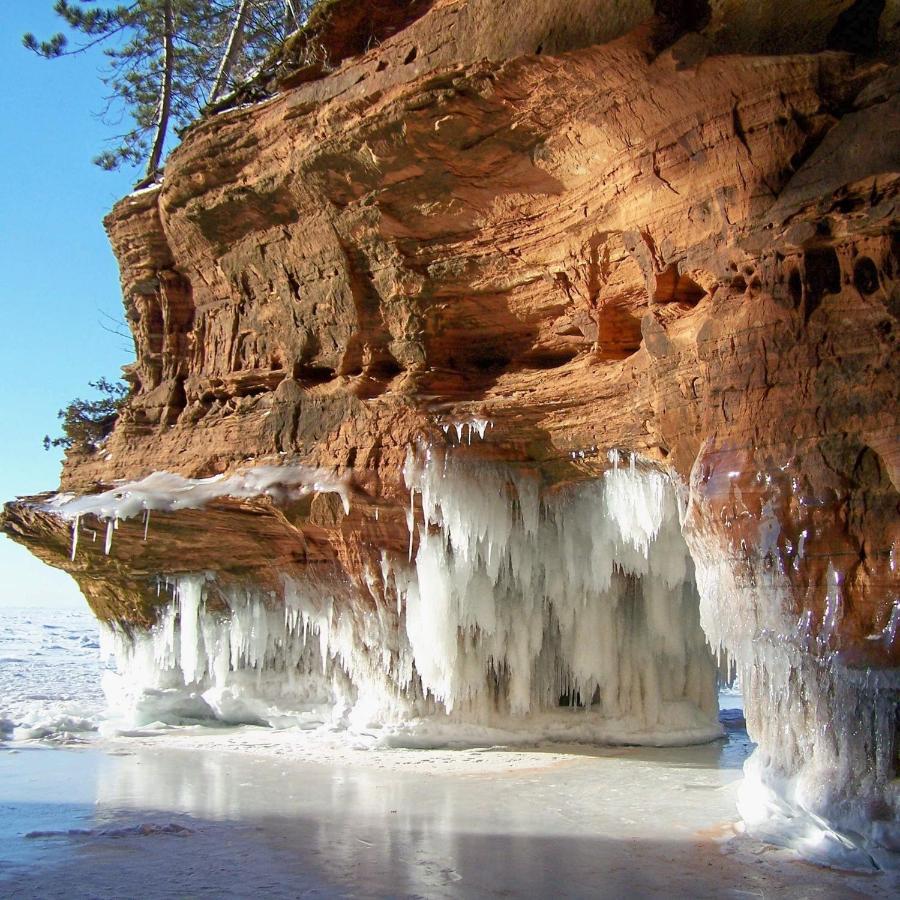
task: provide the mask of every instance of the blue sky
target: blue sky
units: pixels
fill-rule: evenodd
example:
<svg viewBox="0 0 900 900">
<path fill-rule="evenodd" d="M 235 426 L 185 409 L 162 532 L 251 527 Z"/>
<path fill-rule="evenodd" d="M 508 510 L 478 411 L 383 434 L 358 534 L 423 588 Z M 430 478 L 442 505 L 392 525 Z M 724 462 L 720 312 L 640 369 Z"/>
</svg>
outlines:
<svg viewBox="0 0 900 900">
<path fill-rule="evenodd" d="M 57 487 L 61 454 L 41 448 L 43 435 L 59 433 L 56 412 L 76 396 L 90 395 L 87 383 L 102 375 L 112 379 L 132 357 L 125 341 L 103 329 L 104 315 L 122 320 L 117 268 L 102 227 L 102 218 L 119 197 L 127 193 L 138 175 L 132 171 L 106 173 L 90 162 L 111 131 L 94 116 L 103 106 L 104 88 L 97 75 L 104 61 L 101 53 L 51 61 L 41 60 L 21 47 L 21 34 L 31 30 L 40 38 L 59 30 L 59 20 L 52 12 L 52 0 L 4 1 L 0 10 L 0 204 L 0 419 L 4 423 L 0 452 L 0 501 Z M 0 537 L 0 605 L 85 605 L 69 576 L 43 565 L 10 541 Z"/>
</svg>

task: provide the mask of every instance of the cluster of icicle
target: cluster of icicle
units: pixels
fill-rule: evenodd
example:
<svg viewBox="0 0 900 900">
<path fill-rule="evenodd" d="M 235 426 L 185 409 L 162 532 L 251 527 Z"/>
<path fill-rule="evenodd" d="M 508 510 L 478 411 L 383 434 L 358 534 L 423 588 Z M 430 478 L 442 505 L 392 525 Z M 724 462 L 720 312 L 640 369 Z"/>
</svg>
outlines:
<svg viewBox="0 0 900 900">
<path fill-rule="evenodd" d="M 449 438 L 451 434 L 455 434 L 457 445 L 467 444 L 471 445 L 474 437 L 478 440 L 484 440 L 487 430 L 493 427 L 493 423 L 486 419 L 477 417 L 467 420 L 441 423 L 440 427 L 444 434 Z"/>
<path fill-rule="evenodd" d="M 692 566 L 680 531 L 678 494 L 666 474 L 612 457 L 613 465 L 602 479 L 542 498 L 537 477 L 505 466 L 468 462 L 428 448 L 419 456 L 410 453 L 404 474 L 411 493 L 410 528 L 416 553 L 408 559 L 383 557 L 380 572 L 369 571 L 356 596 L 284 578 L 284 598 L 220 588 L 201 575 L 173 581 L 176 599 L 152 633 L 142 636 L 118 635 L 119 697 L 131 704 L 190 701 L 180 714 L 276 724 L 329 721 L 362 726 L 424 724 L 491 727 L 525 736 L 672 744 L 708 740 L 721 733 L 716 719 L 715 664 L 701 632 Z M 155 707 L 139 717 L 159 716 Z"/>
<path fill-rule="evenodd" d="M 669 477 L 653 469 L 638 469 L 633 458 L 622 466 L 615 451 L 605 477 L 542 499 L 537 478 L 506 467 L 468 464 L 454 456 L 427 449 L 420 455 L 409 454 L 404 474 L 411 493 L 410 517 L 416 518 L 415 495 L 422 499 L 414 566 L 395 570 L 395 582 L 405 610 L 405 630 L 423 686 L 447 708 L 489 709 L 498 700 L 517 716 L 558 706 L 561 697 L 612 720 L 633 722 L 633 730 L 661 731 L 690 729 L 715 718 L 714 667 L 699 624 L 692 565 L 681 533 L 676 492 Z"/>
<path fill-rule="evenodd" d="M 219 588 L 207 574 L 166 579 L 161 588 L 172 595 L 153 630 L 144 633 L 109 627 L 104 630 L 104 650 L 115 657 L 117 671 L 104 675 L 104 687 L 113 713 L 132 728 L 155 722 L 178 724 L 215 719 L 225 722 L 278 726 L 320 724 L 334 716 L 339 703 L 347 710 L 358 698 L 345 670 L 358 670 L 364 648 L 353 643 L 358 635 L 350 628 L 350 607 L 343 622 L 335 622 L 336 598 L 324 590 L 301 585 L 285 577 L 283 604 L 276 609 L 273 595 L 235 587 Z"/>
</svg>

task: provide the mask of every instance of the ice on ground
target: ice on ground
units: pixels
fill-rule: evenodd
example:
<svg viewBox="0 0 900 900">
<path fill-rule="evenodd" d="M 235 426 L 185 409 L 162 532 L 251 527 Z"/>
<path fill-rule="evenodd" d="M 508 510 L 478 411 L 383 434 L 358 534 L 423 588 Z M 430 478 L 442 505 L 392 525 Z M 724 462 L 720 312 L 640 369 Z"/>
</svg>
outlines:
<svg viewBox="0 0 900 900">
<path fill-rule="evenodd" d="M 796 896 L 889 898 L 897 895 L 898 881 L 891 872 L 873 877 L 796 865 L 796 854 L 765 847 L 733 827 L 734 791 L 739 769 L 721 767 L 719 744 L 680 749 L 626 748 L 573 752 L 571 748 L 541 748 L 535 751 L 391 751 L 309 757 L 296 750 L 301 734 L 256 730 L 257 736 L 279 742 L 259 753 L 260 742 L 248 733 L 240 752 L 218 752 L 223 741 L 215 735 L 188 739 L 203 751 L 181 750 L 178 739 L 119 742 L 116 754 L 56 751 L 0 755 L 0 858 L 0 893 L 10 896 L 68 897 L 75 893 L 95 897 L 131 896 L 139 884 L 142 896 L 153 900 L 186 895 L 294 898 L 299 896 L 508 897 L 563 897 L 567 898 Z M 142 832 L 170 823 L 192 830 L 190 836 Z M 28 831 L 56 832 L 53 837 L 22 839 Z"/>
<path fill-rule="evenodd" d="M 100 682 L 102 667 L 98 651 L 99 628 L 97 622 L 87 611 L 16 608 L 0 609 L 0 740 L 38 740 L 57 743 L 77 743 L 89 738 L 96 732 L 105 704 Z"/>
</svg>

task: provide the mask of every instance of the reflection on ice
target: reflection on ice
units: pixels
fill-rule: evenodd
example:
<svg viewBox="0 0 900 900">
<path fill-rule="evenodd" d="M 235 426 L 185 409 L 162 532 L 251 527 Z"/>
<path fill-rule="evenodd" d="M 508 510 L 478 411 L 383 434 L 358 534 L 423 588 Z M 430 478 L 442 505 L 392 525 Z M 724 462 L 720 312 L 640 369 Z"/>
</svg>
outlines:
<svg viewBox="0 0 900 900">
<path fill-rule="evenodd" d="M 0 891 L 27 896 L 62 896 L 75 885 L 87 896 L 124 896 L 139 886 L 147 899 L 181 895 L 296 897 L 310 892 L 322 896 L 532 897 L 727 896 L 737 893 L 833 896 L 889 896 L 896 882 L 797 867 L 788 855 L 767 851 L 732 829 L 734 789 L 739 770 L 718 767 L 719 744 L 677 749 L 617 748 L 576 755 L 559 746 L 518 753 L 501 750 L 425 752 L 398 751 L 345 754 L 336 762 L 299 760 L 284 731 L 282 745 L 273 745 L 267 756 L 213 750 L 222 742 L 214 737 L 201 752 L 130 742 L 118 757 L 89 752 L 44 754 L 44 764 L 72 782 L 71 759 L 80 771 L 92 763 L 95 776 L 74 781 L 82 806 L 37 814 L 41 796 L 24 792 L 28 785 L 43 784 L 33 761 L 15 777 L 9 758 L 0 760 L 0 801 L 20 822 L 18 841 L 42 852 L 42 866 L 15 856 L 16 837 L 0 834 L 0 856 L 14 862 L 0 874 Z M 54 833 L 73 826 L 85 833 L 25 841 L 20 835 L 38 829 Z"/>
</svg>

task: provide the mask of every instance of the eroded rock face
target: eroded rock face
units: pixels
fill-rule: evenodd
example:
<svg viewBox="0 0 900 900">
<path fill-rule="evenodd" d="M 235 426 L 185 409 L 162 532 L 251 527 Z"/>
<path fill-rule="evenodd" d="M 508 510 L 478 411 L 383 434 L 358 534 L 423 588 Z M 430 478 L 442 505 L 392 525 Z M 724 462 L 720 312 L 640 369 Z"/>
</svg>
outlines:
<svg viewBox="0 0 900 900">
<path fill-rule="evenodd" d="M 68 456 L 61 487 L 79 493 L 164 470 L 199 479 L 262 463 L 301 464 L 349 474 L 354 496 L 347 516 L 332 495 L 293 502 L 221 499 L 207 509 L 157 514 L 146 542 L 139 521 L 121 522 L 111 553 L 84 538 L 70 560 L 70 525 L 26 500 L 6 507 L 4 531 L 75 576 L 98 615 L 131 626 L 147 626 L 158 614 L 157 577 L 205 571 L 226 587 L 249 583 L 282 598 L 285 578 L 314 571 L 355 587 L 344 602 L 378 610 L 388 592 L 382 558 L 411 559 L 429 530 L 409 529 L 408 459 L 434 446 L 476 467 L 486 460 L 535 477 L 547 496 L 602 477 L 616 448 L 684 485 L 683 531 L 693 558 L 703 630 L 745 667 L 751 720 L 778 777 L 793 777 L 815 755 L 818 777 L 835 771 L 834 792 L 802 801 L 850 827 L 895 819 L 895 710 L 900 643 L 896 338 L 900 309 L 896 215 L 900 180 L 896 4 L 685 2 L 439 2 L 415 6 L 415 19 L 360 56 L 335 50 L 332 71 L 272 71 L 269 100 L 210 116 L 192 129 L 168 162 L 163 186 L 121 200 L 107 219 L 139 356 L 128 374 L 135 392 L 102 451 Z M 822 720 L 839 719 L 854 704 L 880 711 L 855 739 L 821 737 Z M 448 425 L 490 421 L 483 440 Z"/>
</svg>

